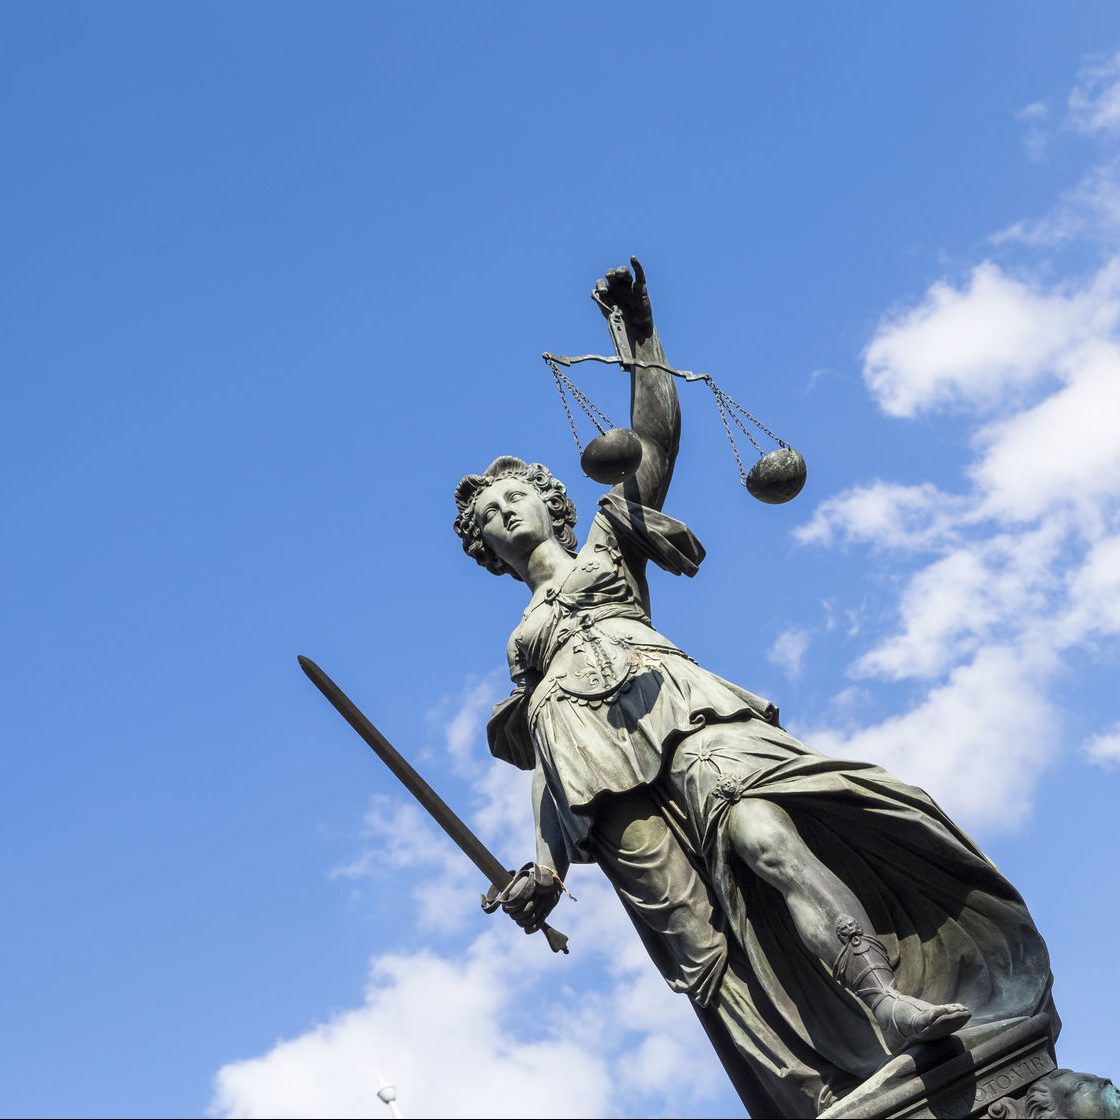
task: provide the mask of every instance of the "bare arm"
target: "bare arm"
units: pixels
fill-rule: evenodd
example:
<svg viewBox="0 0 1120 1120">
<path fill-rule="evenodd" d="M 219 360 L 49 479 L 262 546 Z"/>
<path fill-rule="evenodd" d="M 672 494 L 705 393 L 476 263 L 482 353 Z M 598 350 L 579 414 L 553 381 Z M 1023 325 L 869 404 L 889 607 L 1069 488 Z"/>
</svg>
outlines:
<svg viewBox="0 0 1120 1120">
<path fill-rule="evenodd" d="M 636 474 L 615 488 L 628 500 L 656 509 L 662 508 L 671 478 L 680 440 L 680 410 L 675 377 L 660 370 L 635 368 L 631 370 L 631 426 L 643 444 L 643 460 Z M 624 338 L 614 338 L 619 357 L 668 364 L 654 323 L 643 269 L 638 260 L 632 256 L 633 276 L 628 268 L 608 270 L 604 279 L 597 282 L 594 297 L 607 316 L 613 308 L 621 312 Z"/>
</svg>

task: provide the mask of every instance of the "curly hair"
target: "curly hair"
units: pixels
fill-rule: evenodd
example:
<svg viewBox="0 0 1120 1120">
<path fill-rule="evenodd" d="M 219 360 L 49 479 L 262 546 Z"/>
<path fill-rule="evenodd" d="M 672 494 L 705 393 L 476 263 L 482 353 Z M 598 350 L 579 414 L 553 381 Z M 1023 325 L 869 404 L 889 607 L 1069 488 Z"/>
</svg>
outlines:
<svg viewBox="0 0 1120 1120">
<path fill-rule="evenodd" d="M 491 463 L 482 475 L 469 475 L 460 480 L 455 491 L 455 500 L 459 513 L 453 525 L 455 533 L 461 538 L 464 551 L 480 565 L 496 575 L 509 574 L 520 581 L 520 576 L 493 553 L 482 538 L 481 526 L 476 515 L 475 503 L 479 492 L 500 479 L 511 477 L 524 478 L 540 495 L 550 514 L 554 535 L 560 545 L 572 556 L 577 553 L 577 540 L 574 528 L 577 518 L 575 505 L 568 496 L 564 484 L 554 477 L 544 465 L 537 463 L 530 464 L 515 456 L 500 456 Z"/>
<path fill-rule="evenodd" d="M 1108 1110 L 1107 1097 L 1115 1097 L 1115 1089 L 1108 1079 L 1082 1073 L 1078 1073 L 1066 1068 L 1059 1068 L 1048 1073 L 1032 1084 L 1025 1097 L 1025 1116 L 1033 1120 L 1052 1120 L 1077 1114 L 1106 1116 L 1116 1114 Z M 1087 1102 L 1083 1099 L 1079 1102 L 1075 1099 L 1087 1088 L 1091 1089 L 1093 1104 L 1099 1108 L 1091 1113 L 1081 1111 Z"/>
</svg>

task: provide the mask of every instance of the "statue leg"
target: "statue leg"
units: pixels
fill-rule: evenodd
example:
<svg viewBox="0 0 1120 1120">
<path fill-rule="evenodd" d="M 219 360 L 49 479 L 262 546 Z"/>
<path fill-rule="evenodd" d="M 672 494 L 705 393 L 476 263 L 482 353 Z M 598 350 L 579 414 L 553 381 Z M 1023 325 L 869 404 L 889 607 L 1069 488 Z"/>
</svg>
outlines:
<svg viewBox="0 0 1120 1120">
<path fill-rule="evenodd" d="M 892 1052 L 900 1050 L 912 1042 L 941 1037 L 959 1029 L 972 1016 L 969 1009 L 959 1004 L 935 1005 L 899 992 L 886 950 L 878 940 L 865 932 L 874 928 L 858 897 L 805 845 L 791 817 L 781 806 L 758 798 L 744 798 L 735 803 L 729 812 L 728 833 L 733 852 L 758 876 L 782 894 L 799 935 L 810 950 L 827 963 L 835 962 L 834 975 L 870 1008 Z"/>
<path fill-rule="evenodd" d="M 592 833 L 596 859 L 628 911 L 648 952 L 671 989 L 689 996 L 724 1065 L 752 1116 L 814 1116 L 827 1084 L 844 1085 L 845 1074 L 808 1047 L 770 1008 L 769 996 L 722 931 L 716 901 L 647 789 L 640 787 L 630 793 L 602 798 Z"/>
</svg>

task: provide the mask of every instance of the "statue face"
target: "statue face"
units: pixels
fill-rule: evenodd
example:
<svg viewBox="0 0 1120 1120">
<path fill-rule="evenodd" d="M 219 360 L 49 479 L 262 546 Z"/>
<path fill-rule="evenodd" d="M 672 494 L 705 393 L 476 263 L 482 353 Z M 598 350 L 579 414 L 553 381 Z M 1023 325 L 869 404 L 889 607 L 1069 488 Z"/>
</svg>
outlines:
<svg viewBox="0 0 1120 1120">
<path fill-rule="evenodd" d="M 1061 1087 L 1063 1092 L 1055 1094 L 1056 1102 L 1060 1094 L 1060 1115 L 1075 1117 L 1099 1118 L 1106 1120 L 1120 1115 L 1120 1095 L 1111 1081 L 1091 1075 L 1072 1074 Z"/>
<path fill-rule="evenodd" d="M 1110 1080 L 1065 1069 L 1059 1069 L 1041 1079 L 1028 1093 L 1026 1115 L 1032 1117 L 1078 1117 L 1087 1120 L 1115 1120 L 1120 1117 L 1120 1093 Z"/>
<path fill-rule="evenodd" d="M 553 535 L 553 527 L 549 511 L 536 489 L 526 479 L 511 477 L 498 480 L 480 492 L 475 501 L 475 513 L 485 544 L 512 569 L 522 566 L 537 547 Z"/>
</svg>

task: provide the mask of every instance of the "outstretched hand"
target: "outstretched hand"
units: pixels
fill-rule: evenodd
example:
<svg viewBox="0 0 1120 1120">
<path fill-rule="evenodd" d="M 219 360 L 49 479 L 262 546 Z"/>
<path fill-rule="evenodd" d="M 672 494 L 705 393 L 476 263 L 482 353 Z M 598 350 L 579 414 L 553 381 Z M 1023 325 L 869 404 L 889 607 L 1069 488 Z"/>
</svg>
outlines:
<svg viewBox="0 0 1120 1120">
<path fill-rule="evenodd" d="M 632 274 L 629 268 L 623 267 L 607 270 L 605 278 L 597 281 L 592 297 L 608 317 L 612 309 L 619 308 L 632 338 L 643 339 L 649 336 L 653 327 L 653 319 L 644 270 L 636 257 L 631 257 Z"/>
</svg>

